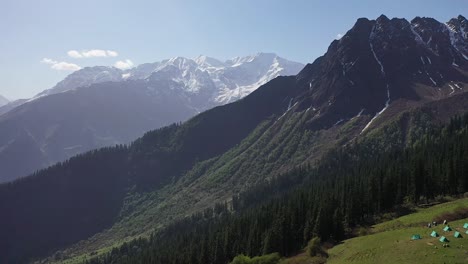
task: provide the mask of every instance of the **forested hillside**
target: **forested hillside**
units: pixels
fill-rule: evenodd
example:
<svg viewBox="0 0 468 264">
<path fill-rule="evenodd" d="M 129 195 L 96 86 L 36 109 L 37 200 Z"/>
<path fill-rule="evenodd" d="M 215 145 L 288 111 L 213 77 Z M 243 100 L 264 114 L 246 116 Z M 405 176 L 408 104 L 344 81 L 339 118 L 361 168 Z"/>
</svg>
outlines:
<svg viewBox="0 0 468 264">
<path fill-rule="evenodd" d="M 34 256 L 43 256 L 54 252 L 59 246 L 68 245 L 110 227 L 118 220 L 125 198 L 131 190 L 144 193 L 149 190 L 156 190 L 180 177 L 182 173 L 191 168 L 197 162 L 219 155 L 239 142 L 251 132 L 259 122 L 280 109 L 282 98 L 290 92 L 282 87 L 288 87 L 294 77 L 279 77 L 256 91 L 250 96 L 236 103 L 213 109 L 195 117 L 182 125 L 176 124 L 148 133 L 128 146 L 120 146 L 105 148 L 83 154 L 22 179 L 13 182 L 0 185 L 0 211 L 9 217 L 0 219 L 0 234 L 4 239 L 0 243 L 0 260 L 5 262 L 16 261 L 25 261 Z M 266 92 L 273 96 L 263 96 Z"/>
<path fill-rule="evenodd" d="M 90 264 L 99 263 L 226 263 L 239 254 L 254 256 L 276 252 L 283 256 L 289 256 L 304 248 L 312 237 L 319 237 L 324 241 L 332 241 L 337 242 L 349 235 L 349 231 L 356 226 L 373 223 L 375 217 L 386 212 L 394 212 L 406 203 L 425 203 L 440 195 L 458 195 L 468 191 L 468 115 L 452 119 L 448 125 L 431 129 L 411 145 L 403 149 L 394 149 L 383 152 L 372 150 L 367 142 L 358 143 L 331 152 L 322 159 L 316 167 L 303 167 L 257 186 L 248 192 L 235 196 L 230 204 L 218 204 L 213 208 L 174 224 L 163 231 L 154 234 L 148 239 L 140 239 L 127 243 L 103 257 L 98 258 L 85 262 Z"/>
</svg>

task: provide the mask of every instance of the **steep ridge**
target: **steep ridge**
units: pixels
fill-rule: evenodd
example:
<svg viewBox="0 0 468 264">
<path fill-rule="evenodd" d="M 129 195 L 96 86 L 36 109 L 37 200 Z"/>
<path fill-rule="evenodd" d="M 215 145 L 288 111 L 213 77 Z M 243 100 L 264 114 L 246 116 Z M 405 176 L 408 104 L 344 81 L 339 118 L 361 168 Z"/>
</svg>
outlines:
<svg viewBox="0 0 468 264">
<path fill-rule="evenodd" d="M 333 147 L 347 144 L 355 138 L 371 137 L 373 131 L 404 111 L 416 107 L 453 100 L 455 108 L 446 110 L 447 117 L 466 110 L 467 63 L 459 49 L 451 44 L 437 46 L 452 56 L 437 56 L 420 59 L 431 52 L 428 47 L 419 42 L 411 23 L 401 19 L 389 19 L 381 15 L 377 20 L 359 19 L 355 25 L 342 39 L 332 42 L 326 54 L 307 66 L 296 77 L 279 77 L 261 87 L 242 100 L 204 112 L 179 126 L 172 126 L 149 133 L 132 144 L 128 149 L 124 148 L 118 171 L 108 168 L 112 162 L 100 166 L 100 177 L 92 168 L 101 162 L 89 153 L 20 181 L 0 187 L 0 210 L 11 217 L 0 220 L 0 235 L 7 238 L 0 247 L 5 259 L 26 260 L 32 257 L 46 255 L 97 232 L 105 231 L 72 248 L 70 255 L 111 245 L 120 239 L 136 236 L 163 226 L 173 220 L 206 208 L 259 180 L 270 177 L 301 164 L 308 164 Z M 88 208 L 80 207 L 76 197 L 64 197 L 63 193 L 84 192 L 102 202 Z M 119 151 L 111 149 L 98 151 L 104 160 L 113 160 Z M 104 212 L 99 226 L 92 220 L 94 212 L 106 208 L 115 208 L 110 212 Z M 39 211 L 49 221 L 29 222 Z M 57 215 L 64 207 L 80 209 L 74 213 Z M 107 180 L 117 176 L 116 184 L 107 184 L 88 175 Z M 112 202 L 101 197 L 102 193 L 116 193 Z M 49 192 L 46 200 L 37 200 L 44 187 Z M 36 230 L 36 238 L 18 224 L 27 222 L 28 230 Z M 50 243 L 39 243 L 39 236 L 51 236 Z M 84 182 L 73 187 L 68 183 L 82 178 Z M 90 162 L 90 166 L 75 169 L 78 164 Z M 34 208 L 34 210 L 20 213 L 17 208 Z M 72 228 L 79 235 L 71 236 L 66 233 Z M 88 191 L 86 185 L 92 185 L 95 193 Z M 78 230 L 72 220 L 81 222 Z M 448 84 L 458 88 L 454 92 Z M 449 32 L 445 31 L 446 38 L 450 38 Z M 61 184 L 54 188 L 50 183 Z M 23 243 L 24 236 L 30 244 Z"/>
</svg>

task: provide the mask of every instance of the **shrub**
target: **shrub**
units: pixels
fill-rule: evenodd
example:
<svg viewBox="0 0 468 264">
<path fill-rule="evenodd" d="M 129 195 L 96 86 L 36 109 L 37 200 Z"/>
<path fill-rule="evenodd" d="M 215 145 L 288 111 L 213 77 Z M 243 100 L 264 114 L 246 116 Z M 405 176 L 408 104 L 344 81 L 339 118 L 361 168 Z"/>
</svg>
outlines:
<svg viewBox="0 0 468 264">
<path fill-rule="evenodd" d="M 280 255 L 277 253 L 273 253 L 267 255 L 259 256 L 251 258 L 242 254 L 235 257 L 231 263 L 229 264 L 276 264 L 278 263 L 280 259 Z"/>
<path fill-rule="evenodd" d="M 435 221 L 440 223 L 444 221 L 444 220 L 451 221 L 457 220 L 465 218 L 468 218 L 468 207 L 457 207 L 453 212 L 449 212 L 443 213 L 435 217 L 434 220 Z"/>
<path fill-rule="evenodd" d="M 319 237 L 314 237 L 308 242 L 307 249 L 307 254 L 312 257 L 316 256 L 322 253 L 323 253 L 323 251 L 321 247 L 321 241 Z"/>
</svg>

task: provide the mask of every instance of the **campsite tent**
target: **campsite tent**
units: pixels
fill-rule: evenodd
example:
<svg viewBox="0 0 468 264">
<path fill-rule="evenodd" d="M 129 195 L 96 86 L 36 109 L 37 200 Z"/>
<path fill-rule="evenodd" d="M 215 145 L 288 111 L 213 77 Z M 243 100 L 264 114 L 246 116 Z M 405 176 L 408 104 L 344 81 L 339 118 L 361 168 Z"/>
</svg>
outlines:
<svg viewBox="0 0 468 264">
<path fill-rule="evenodd" d="M 442 230 L 448 232 L 446 231 L 451 231 L 453 230 L 449 227 L 451 226 L 447 226 Z"/>
<path fill-rule="evenodd" d="M 464 233 L 468 234 L 468 230 Z"/>
<path fill-rule="evenodd" d="M 439 240 L 441 242 L 449 242 L 449 241 L 445 236 L 441 236 Z"/>
<path fill-rule="evenodd" d="M 421 239 L 421 236 L 418 234 L 414 234 L 416 235 L 412 235 L 411 239 L 413 240 L 417 240 Z"/>
<path fill-rule="evenodd" d="M 432 231 L 431 236 L 434 237 L 438 237 L 439 235 L 436 231 Z"/>
<path fill-rule="evenodd" d="M 458 238 L 462 238 L 462 236 L 458 231 L 454 233 L 454 237 Z"/>
<path fill-rule="evenodd" d="M 468 223 L 465 223 L 463 227 L 463 228 L 468 229 Z"/>
</svg>

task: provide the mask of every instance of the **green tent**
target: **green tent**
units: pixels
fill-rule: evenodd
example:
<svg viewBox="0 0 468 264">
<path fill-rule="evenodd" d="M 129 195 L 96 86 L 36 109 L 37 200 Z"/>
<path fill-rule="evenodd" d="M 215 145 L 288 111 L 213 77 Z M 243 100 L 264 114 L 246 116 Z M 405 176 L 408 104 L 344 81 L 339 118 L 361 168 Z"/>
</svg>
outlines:
<svg viewBox="0 0 468 264">
<path fill-rule="evenodd" d="M 417 240 L 421 239 L 421 236 L 418 234 L 414 234 L 416 235 L 412 235 L 411 239 L 413 240 Z"/>
<path fill-rule="evenodd" d="M 432 231 L 431 236 L 434 237 L 438 237 L 439 235 L 436 231 Z"/>
<path fill-rule="evenodd" d="M 446 231 L 451 231 L 453 230 L 449 227 L 451 226 L 447 226 L 442 230 L 448 232 Z"/>
<path fill-rule="evenodd" d="M 463 228 L 468 229 L 468 223 L 465 223 L 463 227 Z"/>
<path fill-rule="evenodd" d="M 454 233 L 454 237 L 458 238 L 462 238 L 462 236 L 458 231 Z"/>
<path fill-rule="evenodd" d="M 441 242 L 449 242 L 449 241 L 445 236 L 441 236 L 439 240 Z"/>
</svg>

